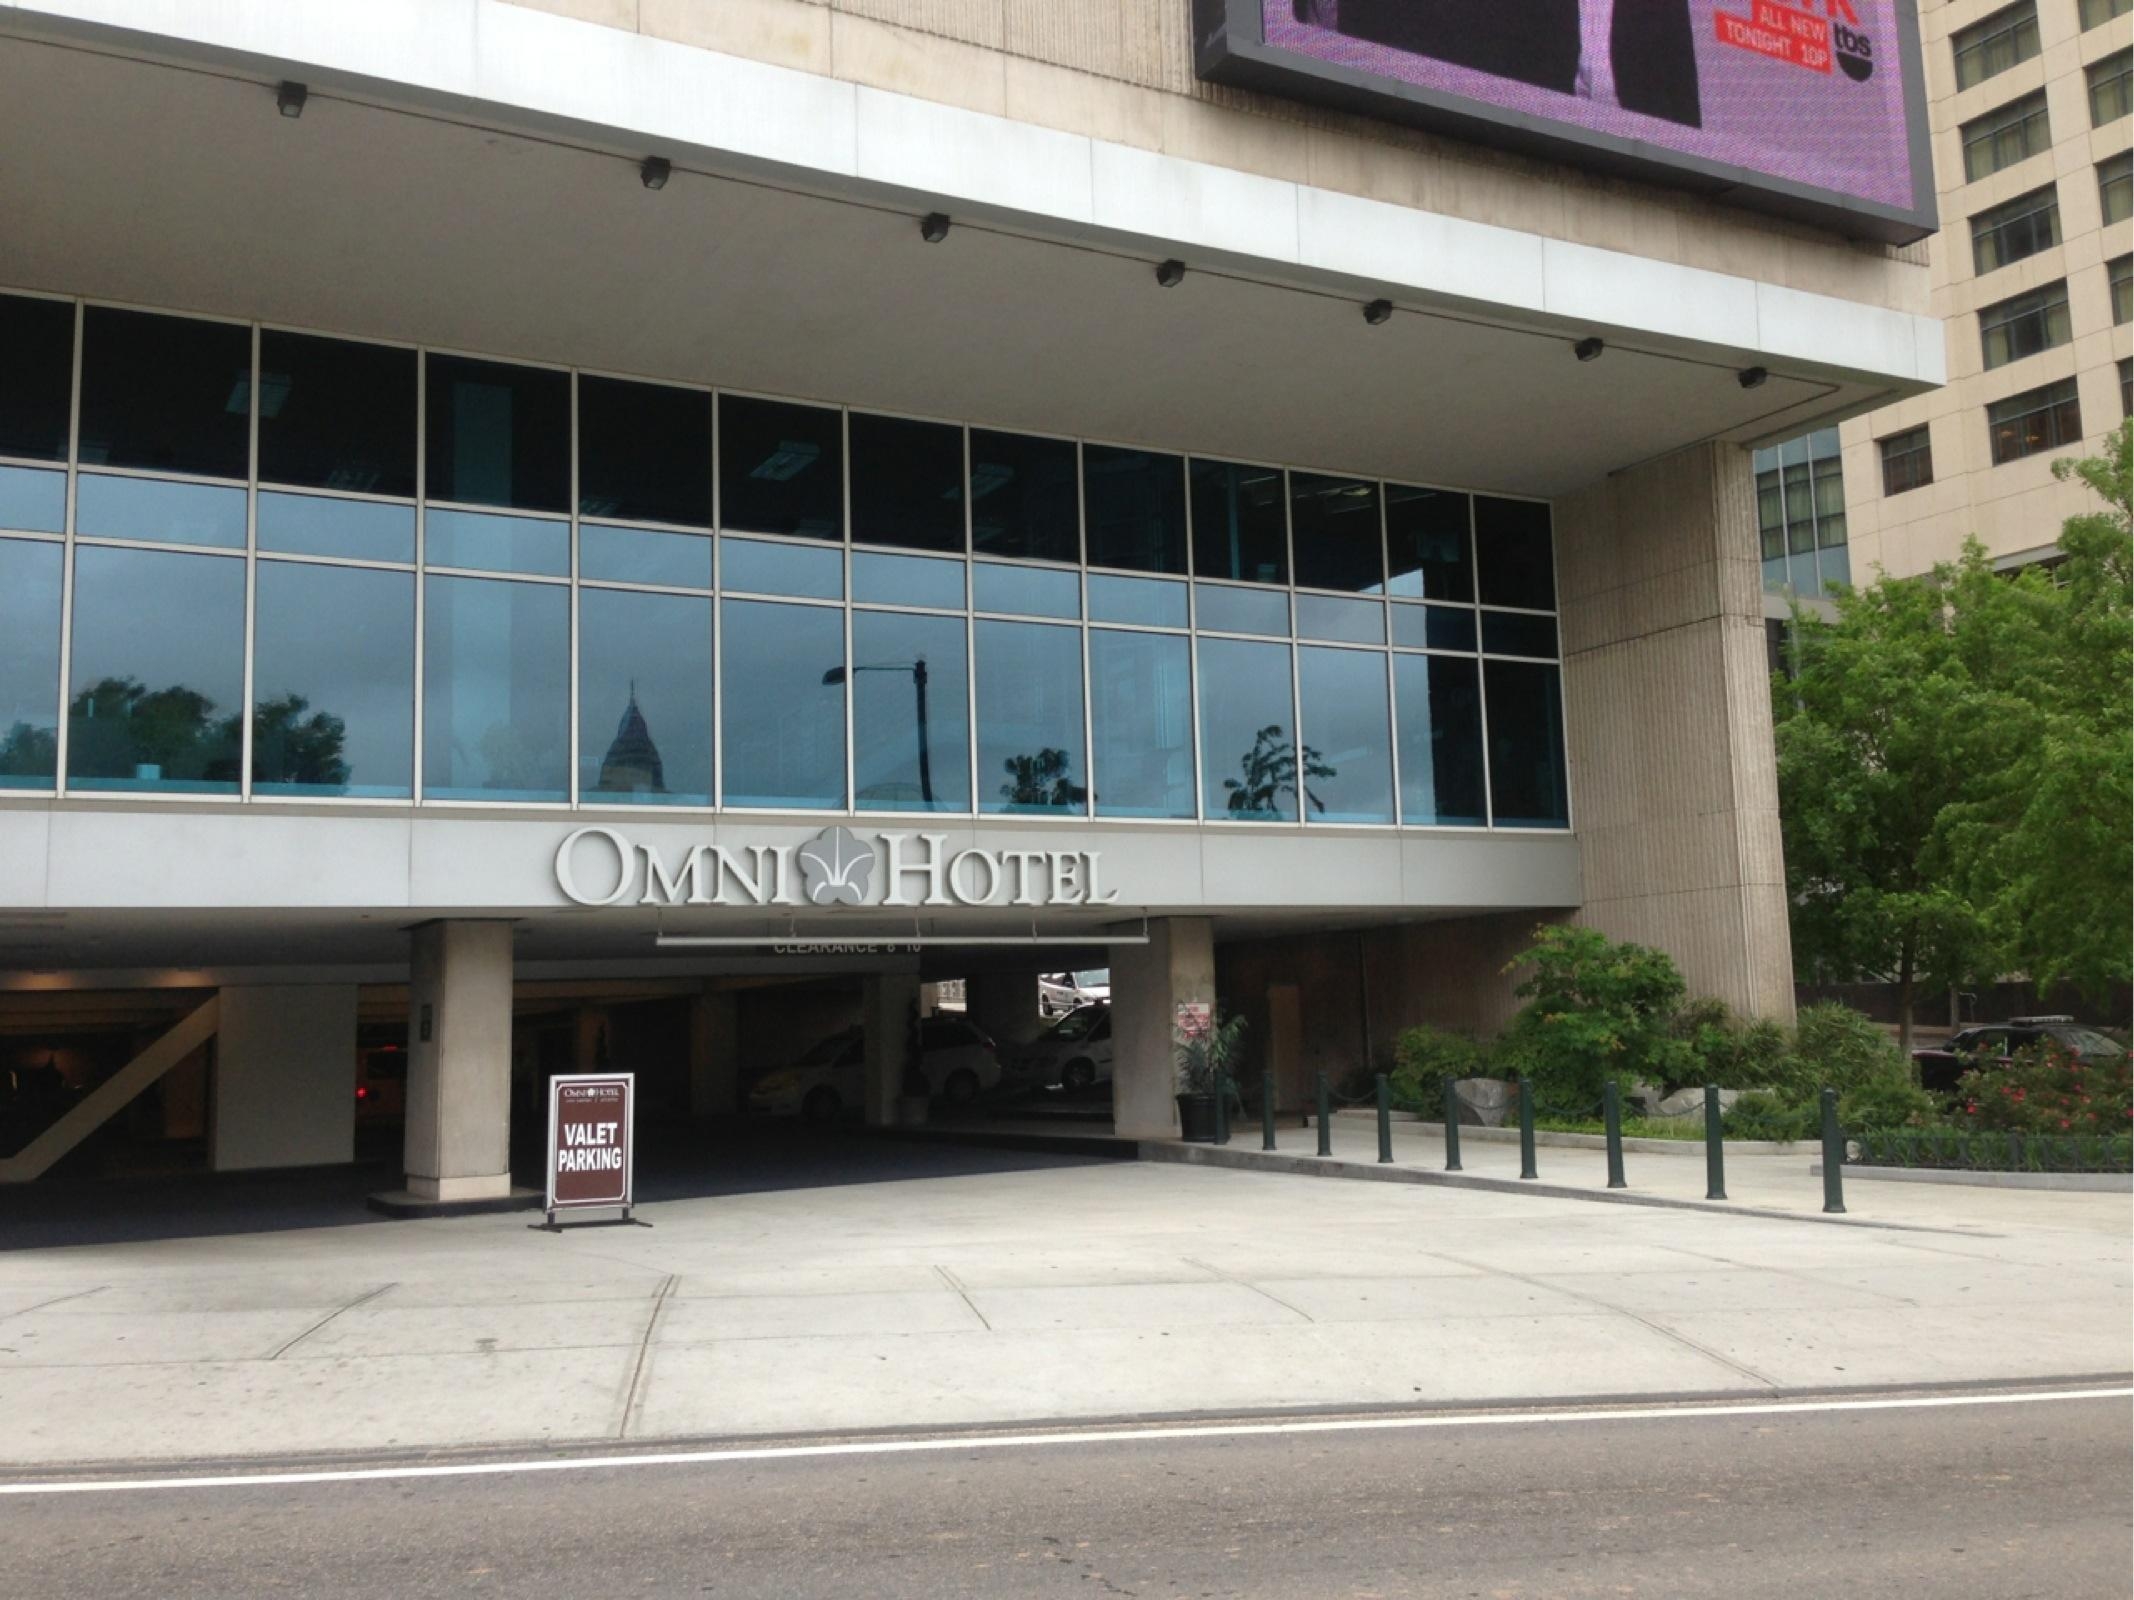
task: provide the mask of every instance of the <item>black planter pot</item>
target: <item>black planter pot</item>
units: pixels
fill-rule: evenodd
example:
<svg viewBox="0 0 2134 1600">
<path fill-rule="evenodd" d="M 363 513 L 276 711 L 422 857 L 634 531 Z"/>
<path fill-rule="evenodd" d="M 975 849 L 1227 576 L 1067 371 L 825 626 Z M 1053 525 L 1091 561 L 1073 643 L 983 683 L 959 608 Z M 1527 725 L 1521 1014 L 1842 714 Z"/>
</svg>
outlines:
<svg viewBox="0 0 2134 1600">
<path fill-rule="evenodd" d="M 1216 1129 L 1216 1103 L 1213 1093 L 1181 1093 L 1176 1096 L 1182 1139 L 1189 1142 L 1214 1143 Z"/>
</svg>

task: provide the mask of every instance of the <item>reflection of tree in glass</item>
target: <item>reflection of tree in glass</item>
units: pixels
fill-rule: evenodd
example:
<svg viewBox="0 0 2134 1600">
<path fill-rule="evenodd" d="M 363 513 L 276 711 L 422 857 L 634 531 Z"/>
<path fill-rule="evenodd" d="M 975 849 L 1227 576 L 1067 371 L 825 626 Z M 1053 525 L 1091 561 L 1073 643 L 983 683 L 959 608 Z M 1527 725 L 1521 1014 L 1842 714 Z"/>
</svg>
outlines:
<svg viewBox="0 0 2134 1600">
<path fill-rule="evenodd" d="M 239 716 L 213 717 L 214 700 L 181 684 L 151 691 L 132 677 L 106 678 L 75 695 L 70 703 L 70 771 L 93 777 L 132 777 L 141 766 L 155 767 L 161 777 L 236 782 L 241 729 Z"/>
<path fill-rule="evenodd" d="M 1069 774 L 1071 759 L 1065 750 L 1046 747 L 1034 754 L 1010 757 L 1002 765 L 1010 780 L 998 789 L 1003 800 L 1012 806 L 1055 808 L 1080 807 L 1086 799 L 1086 787 L 1073 782 Z"/>
<path fill-rule="evenodd" d="M 254 724 L 253 778 L 259 782 L 344 787 L 349 779 L 349 767 L 343 758 L 346 730 L 343 718 L 323 711 L 305 715 L 310 703 L 302 696 L 293 693 L 258 703 Z"/>
<path fill-rule="evenodd" d="M 16 722 L 0 740 L 0 776 L 49 778 L 56 770 L 57 750 L 56 730 L 36 727 L 25 722 Z"/>
<path fill-rule="evenodd" d="M 1298 748 L 1286 738 L 1281 725 L 1269 725 L 1259 730 L 1252 749 L 1241 760 L 1242 778 L 1226 778 L 1223 785 L 1229 793 L 1227 805 L 1231 813 L 1249 816 L 1274 816 L 1277 812 L 1277 799 L 1282 793 L 1297 794 Z M 1324 811 L 1324 802 L 1310 791 L 1309 780 L 1333 778 L 1338 773 L 1313 746 L 1302 747 L 1305 804 L 1313 810 Z"/>
</svg>

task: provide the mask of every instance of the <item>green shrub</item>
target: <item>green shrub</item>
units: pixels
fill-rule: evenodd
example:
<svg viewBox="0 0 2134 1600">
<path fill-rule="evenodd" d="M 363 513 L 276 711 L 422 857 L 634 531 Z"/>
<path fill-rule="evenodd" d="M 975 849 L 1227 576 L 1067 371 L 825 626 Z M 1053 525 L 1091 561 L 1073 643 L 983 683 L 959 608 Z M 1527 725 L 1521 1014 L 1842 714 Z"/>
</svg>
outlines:
<svg viewBox="0 0 2134 1600">
<path fill-rule="evenodd" d="M 1737 1090 L 1791 1090 L 1800 1074 L 1791 1039 L 1782 1025 L 1766 1017 L 1742 1021 L 1719 999 L 1701 998 L 1688 1001 L 1677 1013 L 1672 1024 L 1673 1036 L 1686 1047 L 1688 1077 L 1659 1084 L 1665 1094 L 1704 1083 Z"/>
<path fill-rule="evenodd" d="M 1836 1087 L 1844 1097 L 1855 1089 L 1894 1076 L 1909 1081 L 1910 1067 L 1883 1029 L 1861 1013 L 1838 1002 L 1822 1002 L 1801 1009 L 1796 1022 L 1794 1052 L 1799 1061 L 1796 1091 L 1813 1097 L 1823 1087 Z"/>
<path fill-rule="evenodd" d="M 1440 1109 L 1442 1081 L 1488 1075 L 1489 1059 L 1485 1047 L 1466 1034 L 1424 1023 L 1401 1032 L 1395 1043 L 1395 1068 L 1390 1077 L 1394 1105 L 1400 1109 L 1426 1112 Z"/>
<path fill-rule="evenodd" d="M 1619 943 L 1590 928 L 1546 924 L 1536 931 L 1535 943 L 1506 969 L 1531 969 L 1514 993 L 1529 1002 L 1512 1021 L 1495 1055 L 1500 1068 L 1510 1062 L 1522 1077 L 1532 1077 L 1536 1098 L 1551 1101 L 1559 1111 L 1576 1111 L 1598 1102 L 1606 1080 L 1681 1081 L 1691 1058 L 1690 1048 L 1671 1031 L 1687 989 L 1673 962 L 1662 952 L 1630 943 Z"/>
<path fill-rule="evenodd" d="M 1839 1122 L 1845 1130 L 1874 1132 L 1937 1125 L 1941 1106 L 1934 1096 L 1914 1085 L 1905 1071 L 1900 1068 L 1841 1091 L 1839 1102 Z M 1810 1111 L 1819 1126 L 1820 1114 L 1818 1105 Z"/>
<path fill-rule="evenodd" d="M 1783 1141 L 1804 1139 L 1814 1135 L 1819 1114 L 1811 1107 L 1787 1101 L 1768 1090 L 1741 1094 L 1722 1116 L 1722 1134 L 1728 1138 Z"/>
</svg>

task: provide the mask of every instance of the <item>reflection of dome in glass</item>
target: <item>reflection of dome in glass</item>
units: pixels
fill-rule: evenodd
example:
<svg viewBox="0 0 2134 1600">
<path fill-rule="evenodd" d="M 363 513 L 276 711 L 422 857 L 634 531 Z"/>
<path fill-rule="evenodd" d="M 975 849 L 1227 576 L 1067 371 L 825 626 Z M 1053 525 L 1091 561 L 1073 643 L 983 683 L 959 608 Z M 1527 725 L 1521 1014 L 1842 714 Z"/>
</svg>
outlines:
<svg viewBox="0 0 2134 1600">
<path fill-rule="evenodd" d="M 619 723 L 616 734 L 603 760 L 598 782 L 599 790 L 609 792 L 665 792 L 662 759 L 637 702 L 633 682 L 628 703 Z"/>
</svg>

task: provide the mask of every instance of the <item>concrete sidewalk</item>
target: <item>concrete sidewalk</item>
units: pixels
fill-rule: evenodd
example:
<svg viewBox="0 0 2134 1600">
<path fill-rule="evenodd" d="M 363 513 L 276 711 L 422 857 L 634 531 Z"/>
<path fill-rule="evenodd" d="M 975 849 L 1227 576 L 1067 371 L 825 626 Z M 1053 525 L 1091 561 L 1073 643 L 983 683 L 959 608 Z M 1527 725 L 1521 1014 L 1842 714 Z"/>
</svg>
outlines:
<svg viewBox="0 0 2134 1600">
<path fill-rule="evenodd" d="M 0 1255 L 0 1462 L 29 1467 L 100 1461 L 891 1428 L 1203 1411 L 1734 1391 L 2125 1373 L 2134 1363 L 2128 1205 L 2123 1196 L 1879 1188 L 1874 1206 L 1948 1231 L 1905 1231 L 1418 1185 L 1315 1181 L 1268 1172 L 1027 1156 L 1009 1168 L 938 1176 L 943 1156 L 917 1147 L 882 1179 L 655 1201 L 640 1212 L 653 1227 L 534 1232 L 517 1215 L 14 1249 Z M 1369 1161 L 1374 1132 L 1344 1123 L 1335 1136 Z M 1820 1199 L 1803 1161 L 1786 1157 L 1793 1185 Z M 1655 1157 L 1632 1180 L 1675 1186 Z M 1746 1198 L 1767 1180 L 1729 1173 Z"/>
</svg>

